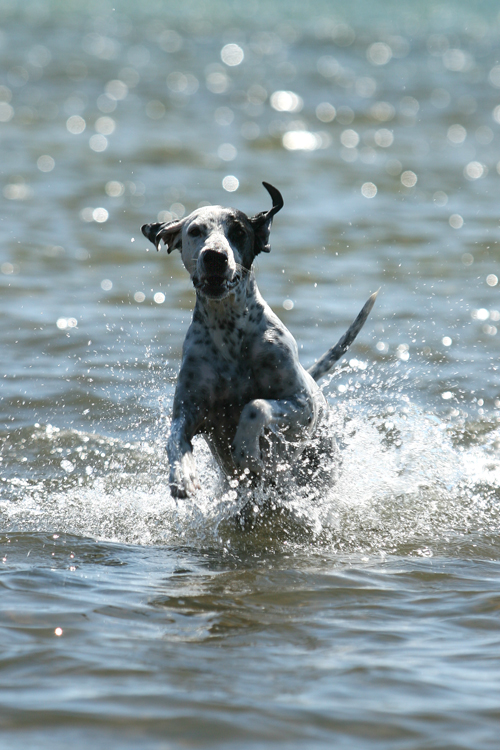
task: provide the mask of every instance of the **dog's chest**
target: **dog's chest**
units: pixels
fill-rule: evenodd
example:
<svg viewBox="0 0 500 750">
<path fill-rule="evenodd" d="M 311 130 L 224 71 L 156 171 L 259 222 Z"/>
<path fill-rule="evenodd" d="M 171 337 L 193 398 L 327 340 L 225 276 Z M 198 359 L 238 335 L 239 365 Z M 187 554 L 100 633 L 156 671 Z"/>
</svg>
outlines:
<svg viewBox="0 0 500 750">
<path fill-rule="evenodd" d="M 255 398 L 278 398 L 296 391 L 296 368 L 294 364 L 292 338 L 281 323 L 263 303 L 247 298 L 245 304 L 204 307 L 198 302 L 186 340 L 184 360 L 180 379 L 184 399 L 195 401 L 204 407 L 204 429 L 216 429 L 222 423 L 236 425 L 243 406 Z"/>
<path fill-rule="evenodd" d="M 224 336 L 220 341 L 216 349 L 217 355 L 211 364 L 215 371 L 215 387 L 212 396 L 212 404 L 215 410 L 225 405 L 242 406 L 250 399 L 254 397 L 256 380 L 252 365 L 248 358 L 247 347 L 243 341 L 239 341 L 234 337 Z M 213 341 L 214 349 L 217 344 Z"/>
<path fill-rule="evenodd" d="M 241 353 L 243 341 L 243 331 L 234 322 L 229 322 L 221 327 L 214 326 L 210 331 L 210 337 L 214 347 L 218 354 L 218 356 L 226 361 L 233 362 L 236 366 L 241 357 Z"/>
<path fill-rule="evenodd" d="M 236 360 L 219 358 L 216 363 L 212 363 L 214 375 L 205 405 L 205 412 L 203 424 L 201 431 L 210 436 L 221 453 L 227 452 L 227 447 L 233 440 L 242 410 L 246 404 L 257 396 L 255 376 L 251 368 L 246 360 Z"/>
<path fill-rule="evenodd" d="M 225 404 L 243 404 L 252 397 L 255 381 L 252 365 L 249 358 L 249 341 L 242 326 L 238 324 L 237 318 L 229 317 L 219 325 L 208 325 L 203 321 L 195 319 L 186 339 L 185 354 L 180 378 L 184 386 L 195 395 L 200 396 L 205 406 L 216 410 Z"/>
</svg>

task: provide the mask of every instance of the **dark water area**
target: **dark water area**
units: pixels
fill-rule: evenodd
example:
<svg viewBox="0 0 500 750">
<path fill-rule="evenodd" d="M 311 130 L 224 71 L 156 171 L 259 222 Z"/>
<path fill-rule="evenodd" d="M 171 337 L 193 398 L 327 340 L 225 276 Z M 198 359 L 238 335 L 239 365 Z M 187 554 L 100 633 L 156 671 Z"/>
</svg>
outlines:
<svg viewBox="0 0 500 750">
<path fill-rule="evenodd" d="M 487 750 L 497 748 L 500 722 L 500 427 L 500 244 L 500 9 L 496 3 L 382 3 L 186 2 L 0 2 L 0 749 L 63 748 L 317 748 L 405 750 Z M 170 496 L 165 442 L 182 345 L 195 298 L 178 253 L 155 252 L 139 231 L 143 223 L 181 217 L 203 204 L 233 205 L 252 215 L 270 206 L 263 179 L 279 187 L 286 205 L 274 221 L 271 253 L 257 260 L 257 278 L 262 294 L 296 337 L 303 363 L 308 367 L 344 332 L 370 293 L 380 288 L 377 304 L 356 342 L 324 385 L 342 458 L 337 482 L 319 492 L 300 487 L 247 534 L 236 528 L 237 494 L 224 485 L 202 439 L 194 445 L 203 488 L 193 500 L 176 501 Z"/>
</svg>

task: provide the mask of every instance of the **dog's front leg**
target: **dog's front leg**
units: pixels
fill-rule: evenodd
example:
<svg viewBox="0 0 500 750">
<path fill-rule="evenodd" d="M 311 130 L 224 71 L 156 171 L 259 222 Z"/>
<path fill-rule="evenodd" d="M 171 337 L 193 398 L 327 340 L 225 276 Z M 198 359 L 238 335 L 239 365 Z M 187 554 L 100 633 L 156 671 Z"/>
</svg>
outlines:
<svg viewBox="0 0 500 750">
<path fill-rule="evenodd" d="M 172 497 L 185 498 L 195 493 L 201 486 L 198 478 L 192 445 L 192 438 L 195 433 L 195 420 L 185 412 L 173 417 L 170 434 L 167 444 L 167 451 L 170 467 L 169 481 Z"/>
<path fill-rule="evenodd" d="M 316 400 L 310 395 L 276 400 L 257 399 L 250 402 L 243 409 L 238 425 L 232 448 L 233 460 L 237 468 L 241 470 L 247 469 L 257 475 L 262 475 L 265 467 L 261 451 L 260 439 L 264 434 L 266 428 L 280 432 L 283 440 L 295 446 L 307 437 L 316 423 L 318 414 Z"/>
</svg>

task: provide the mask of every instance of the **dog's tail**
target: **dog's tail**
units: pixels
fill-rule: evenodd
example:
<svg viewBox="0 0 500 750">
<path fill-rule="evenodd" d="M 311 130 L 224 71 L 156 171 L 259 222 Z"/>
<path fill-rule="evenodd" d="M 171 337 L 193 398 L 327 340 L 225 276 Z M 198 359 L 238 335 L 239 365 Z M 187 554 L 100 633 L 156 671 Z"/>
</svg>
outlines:
<svg viewBox="0 0 500 750">
<path fill-rule="evenodd" d="M 373 307 L 379 290 L 378 290 L 371 295 L 354 321 L 345 333 L 336 344 L 332 347 L 313 365 L 308 370 L 309 374 L 317 381 L 324 376 L 328 374 L 335 364 L 344 354 L 353 342 L 357 336 L 367 319 L 369 314 Z"/>
</svg>

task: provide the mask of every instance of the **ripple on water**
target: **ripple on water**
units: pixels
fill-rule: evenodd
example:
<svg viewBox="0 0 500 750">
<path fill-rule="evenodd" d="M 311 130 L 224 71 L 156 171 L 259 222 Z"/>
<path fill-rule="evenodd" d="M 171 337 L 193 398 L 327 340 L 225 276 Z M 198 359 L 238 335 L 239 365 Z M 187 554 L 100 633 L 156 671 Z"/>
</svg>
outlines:
<svg viewBox="0 0 500 750">
<path fill-rule="evenodd" d="M 263 747 L 410 750 L 434 747 L 486 750 L 498 745 L 499 408 L 498 369 L 498 141 L 500 77 L 497 4 L 454 1 L 405 3 L 289 3 L 282 0 L 166 3 L 11 1 L 0 3 L 0 95 L 2 227 L 0 247 L 1 390 L 0 487 L 0 534 L 0 661 L 1 743 L 10 749 L 217 747 Z M 169 494 L 158 395 L 170 397 L 193 298 L 179 255 L 149 252 L 138 228 L 147 221 L 167 221 L 208 203 L 229 203 L 251 213 L 266 209 L 263 178 L 282 189 L 286 206 L 273 223 L 272 252 L 257 263 L 260 288 L 296 336 L 308 365 L 349 325 L 354 297 L 383 286 L 379 300 L 351 355 L 329 384 L 341 459 L 336 483 L 317 486 L 255 492 L 255 527 L 243 533 L 233 521 L 239 501 L 220 483 L 205 445 L 195 444 L 204 489 L 192 500 L 176 503 Z"/>
</svg>

